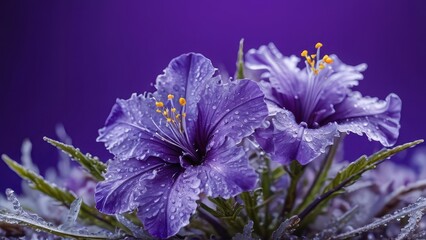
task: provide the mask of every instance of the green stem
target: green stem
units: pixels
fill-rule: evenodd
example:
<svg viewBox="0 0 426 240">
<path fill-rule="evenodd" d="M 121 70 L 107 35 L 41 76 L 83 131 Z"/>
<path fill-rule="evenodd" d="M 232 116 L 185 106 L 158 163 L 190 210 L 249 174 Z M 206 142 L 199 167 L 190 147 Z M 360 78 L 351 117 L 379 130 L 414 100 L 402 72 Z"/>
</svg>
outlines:
<svg viewBox="0 0 426 240">
<path fill-rule="evenodd" d="M 223 226 L 229 226 L 228 230 L 231 230 L 226 234 L 232 235 L 236 233 L 241 232 L 244 226 L 244 223 L 240 221 L 242 219 L 238 217 L 234 217 L 224 212 L 213 209 L 201 202 L 200 203 L 200 209 L 202 209 L 214 217 L 219 221 L 221 221 Z M 217 207 L 217 209 L 220 205 L 220 207 L 233 208 L 233 206 L 229 206 L 224 202 L 218 199 L 214 199 L 212 198 L 210 199 Z M 223 206 L 226 205 L 228 206 Z"/>
<path fill-rule="evenodd" d="M 290 213 L 291 213 L 295 203 L 297 192 L 297 186 L 300 179 L 304 172 L 304 166 L 300 165 L 296 160 L 292 160 L 294 161 L 290 164 L 290 171 L 287 167 L 286 170 L 290 176 L 290 185 L 288 189 L 287 194 L 284 205 L 281 215 L 285 218 L 286 218 L 290 217 Z"/>
<path fill-rule="evenodd" d="M 262 235 L 262 231 L 260 225 L 259 217 L 256 208 L 256 200 L 251 196 L 249 192 L 243 192 L 241 195 L 241 197 L 244 202 L 245 208 L 248 216 L 253 222 L 253 228 L 256 233 L 261 236 Z"/>
<path fill-rule="evenodd" d="M 262 236 L 266 239 L 269 239 L 270 235 L 270 233 L 269 228 L 272 221 L 272 219 L 270 213 L 270 200 L 273 195 L 270 188 L 273 182 L 272 180 L 270 164 L 270 159 L 266 157 L 262 158 L 264 159 L 266 165 L 266 169 L 267 170 L 262 173 L 262 183 L 261 181 L 262 187 L 263 197 L 264 213 L 265 217 L 264 218 L 262 230 L 264 231 Z"/>
<path fill-rule="evenodd" d="M 298 216 L 301 222 L 318 206 L 326 200 L 336 192 L 337 192 L 343 188 L 347 184 L 351 182 L 355 177 L 351 176 L 343 181 L 334 188 L 324 193 L 319 196 L 304 209 Z"/>
<path fill-rule="evenodd" d="M 323 186 L 323 185 L 327 179 L 328 173 L 331 167 L 336 153 L 340 142 L 341 142 L 341 138 L 335 138 L 334 143 L 330 148 L 326 158 L 324 162 L 318 172 L 315 179 L 312 184 L 301 204 L 294 210 L 293 214 L 301 213 L 299 212 L 306 207 L 310 202 L 312 202 L 319 193 Z"/>
<path fill-rule="evenodd" d="M 210 209 L 210 208 L 203 204 L 204 206 L 200 208 L 199 208 L 198 212 L 200 217 L 205 220 L 215 229 L 216 233 L 222 237 L 224 239 L 230 239 L 230 237 L 229 233 L 216 218 L 211 215 L 205 208 L 206 207 Z"/>
</svg>

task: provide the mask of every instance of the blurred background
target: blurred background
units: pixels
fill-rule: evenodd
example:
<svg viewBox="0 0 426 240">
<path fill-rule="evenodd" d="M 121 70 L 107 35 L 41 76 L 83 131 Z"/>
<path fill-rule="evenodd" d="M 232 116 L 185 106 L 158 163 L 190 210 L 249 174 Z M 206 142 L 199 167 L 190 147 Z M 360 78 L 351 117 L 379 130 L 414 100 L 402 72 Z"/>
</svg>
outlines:
<svg viewBox="0 0 426 240">
<path fill-rule="evenodd" d="M 212 59 L 215 66 L 228 71 L 233 75 L 239 39 L 245 38 L 245 51 L 273 41 L 284 55 L 298 54 L 304 49 L 312 50 L 315 43 L 319 41 L 324 44 L 323 52 L 336 54 L 347 64 L 367 63 L 369 67 L 365 73 L 365 78 L 357 89 L 365 95 L 376 96 L 383 99 L 391 92 L 397 93 L 403 100 L 402 125 L 398 144 L 425 137 L 426 73 L 426 1 L 351 0 L 345 1 L 340 0 L 315 2 L 305 1 L 203 1 L 128 1 L 124 3 L 116 1 L 0 1 L 0 153 L 6 153 L 15 160 L 19 160 L 21 143 L 26 137 L 33 142 L 33 159 L 43 172 L 49 166 L 55 166 L 58 158 L 56 150 L 42 140 L 43 136 L 55 138 L 55 125 L 62 123 L 73 140 L 73 144 L 82 150 L 98 156 L 105 161 L 111 157 L 102 144 L 96 142 L 97 132 L 103 125 L 117 97 L 128 99 L 133 92 L 141 93 L 154 90 L 152 84 L 172 58 L 187 52 L 199 52 Z M 345 143 L 345 158 L 351 160 L 380 148 L 378 144 L 370 142 L 364 137 L 350 135 Z M 0 161 L 0 192 L 7 187 L 20 188 L 19 178 Z M 395 158 L 400 161 L 408 159 L 412 151 Z"/>
</svg>

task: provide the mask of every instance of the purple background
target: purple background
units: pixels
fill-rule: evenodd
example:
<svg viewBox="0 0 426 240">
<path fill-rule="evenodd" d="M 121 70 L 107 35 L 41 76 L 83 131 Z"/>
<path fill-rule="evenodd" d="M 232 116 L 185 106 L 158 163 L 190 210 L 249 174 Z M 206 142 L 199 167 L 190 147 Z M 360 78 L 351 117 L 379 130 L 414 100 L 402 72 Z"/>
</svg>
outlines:
<svg viewBox="0 0 426 240">
<path fill-rule="evenodd" d="M 136 1 L 123 3 L 104 1 L 0 1 L 0 153 L 6 153 L 15 159 L 19 159 L 21 142 L 25 137 L 33 140 L 33 160 L 44 169 L 48 166 L 56 164 L 56 151 L 42 140 L 43 136 L 55 137 L 54 128 L 57 123 L 63 123 L 77 147 L 106 159 L 110 157 L 102 145 L 95 142 L 97 131 L 104 123 L 116 98 L 128 98 L 134 92 L 153 91 L 152 83 L 172 58 L 190 51 L 200 52 L 212 59 L 215 65 L 233 72 L 238 43 L 243 36 L 246 41 L 246 50 L 273 41 L 284 54 L 298 54 L 304 49 L 312 50 L 317 40 L 324 43 L 324 53 L 337 53 L 343 61 L 349 64 L 368 63 L 369 67 L 358 89 L 365 95 L 376 96 L 383 99 L 390 92 L 396 92 L 403 100 L 402 126 L 399 143 L 426 137 L 425 119 L 426 25 L 426 0 L 403 1 L 380 0 L 376 1 L 322 1 L 318 3 L 304 1 L 300 3 L 256 1 L 201 1 L 189 1 Z M 349 136 L 346 157 L 350 159 L 379 147 L 364 138 Z M 1 161 L 0 166 L 0 191 L 4 192 L 5 186 L 19 186 L 18 178 Z"/>
</svg>

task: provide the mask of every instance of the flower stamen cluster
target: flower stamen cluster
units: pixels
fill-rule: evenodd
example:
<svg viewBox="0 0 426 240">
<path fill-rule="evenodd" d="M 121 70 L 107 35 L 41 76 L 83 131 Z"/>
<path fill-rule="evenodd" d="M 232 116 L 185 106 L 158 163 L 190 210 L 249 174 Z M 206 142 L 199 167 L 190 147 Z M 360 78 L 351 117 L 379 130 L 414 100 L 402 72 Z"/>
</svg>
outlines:
<svg viewBox="0 0 426 240">
<path fill-rule="evenodd" d="M 314 46 L 317 50 L 316 54 L 311 54 L 310 56 L 307 50 L 303 50 L 301 54 L 302 57 L 305 57 L 306 61 L 305 62 L 307 66 L 308 72 L 310 69 L 313 74 L 318 75 L 319 72 L 325 68 L 326 64 L 331 64 L 333 63 L 333 59 L 327 55 L 324 55 L 322 59 L 320 59 L 320 49 L 323 45 L 323 44 L 319 42 Z"/>
<path fill-rule="evenodd" d="M 157 108 L 156 112 L 162 114 L 165 118 L 168 123 L 172 123 L 177 126 L 180 132 L 183 132 L 184 118 L 186 117 L 186 113 L 184 109 L 184 108 L 186 104 L 186 99 L 182 97 L 178 100 L 180 106 L 181 104 L 181 109 L 178 114 L 173 101 L 171 101 L 175 98 L 173 94 L 169 94 L 168 97 L 168 101 L 170 104 L 170 108 L 166 107 L 164 103 L 160 101 L 155 101 L 155 105 Z"/>
</svg>

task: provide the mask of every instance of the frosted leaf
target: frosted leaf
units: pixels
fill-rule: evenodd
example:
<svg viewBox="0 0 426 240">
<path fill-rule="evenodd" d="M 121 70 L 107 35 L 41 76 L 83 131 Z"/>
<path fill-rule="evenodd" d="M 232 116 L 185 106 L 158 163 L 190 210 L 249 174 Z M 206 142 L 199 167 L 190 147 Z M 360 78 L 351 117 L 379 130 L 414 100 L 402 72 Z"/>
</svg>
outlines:
<svg viewBox="0 0 426 240">
<path fill-rule="evenodd" d="M 252 237 L 253 225 L 254 224 L 253 221 L 249 221 L 244 227 L 242 235 L 241 233 L 237 233 L 233 238 L 233 240 L 253 240 L 257 239 Z"/>
<path fill-rule="evenodd" d="M 422 218 L 423 217 L 423 213 L 422 210 L 420 210 L 409 214 L 409 216 L 408 223 L 402 228 L 400 233 L 399 234 L 396 239 L 397 240 L 409 239 L 410 235 L 415 231 L 418 226 L 418 224 Z"/>
<path fill-rule="evenodd" d="M 7 189 L 6 190 L 6 194 L 8 201 L 9 201 L 13 204 L 13 208 L 17 213 L 18 214 L 22 214 L 24 211 L 22 207 L 13 190 L 9 188 Z"/>
<path fill-rule="evenodd" d="M 123 234 L 113 234 L 109 232 L 104 231 L 93 233 L 91 233 L 84 228 L 78 226 L 74 226 L 75 221 L 78 214 L 79 210 L 82 200 L 80 199 L 75 200 L 72 204 L 70 213 L 68 215 L 68 220 L 66 224 L 69 224 L 69 228 L 65 229 L 61 226 L 57 227 L 52 224 L 47 222 L 42 218 L 36 214 L 25 211 L 21 206 L 20 202 L 16 197 L 13 190 L 7 188 L 6 194 L 9 201 L 12 202 L 14 211 L 9 212 L 7 211 L 0 211 L 0 222 L 4 222 L 10 224 L 30 227 L 36 232 L 44 232 L 48 234 L 51 234 L 66 238 L 79 239 L 115 239 L 123 238 Z"/>
<path fill-rule="evenodd" d="M 76 220 L 77 220 L 80 209 L 82 202 L 82 198 L 78 198 L 72 202 L 71 206 L 65 221 L 64 224 L 60 225 L 59 228 L 59 229 L 63 230 L 67 230 L 71 228 L 72 226 L 76 224 Z"/>
<path fill-rule="evenodd" d="M 420 221 L 422 215 L 424 210 L 426 210 L 426 198 L 420 196 L 416 202 L 406 207 L 400 209 L 391 214 L 388 214 L 377 220 L 369 224 L 364 226 L 345 233 L 339 234 L 331 239 L 344 239 L 349 238 L 362 233 L 367 232 L 380 227 L 385 226 L 390 222 L 394 220 L 400 219 L 406 216 L 411 216 L 407 228 L 409 229 L 406 231 L 410 231 L 412 225 L 411 221 Z M 413 224 L 417 226 L 417 223 Z"/>
<path fill-rule="evenodd" d="M 292 228 L 296 227 L 300 220 L 300 218 L 296 215 L 297 216 L 293 216 L 281 223 L 279 227 L 272 233 L 272 235 L 271 239 L 276 240 L 282 239 L 284 237 L 287 239 L 291 239 L 290 233 Z"/>
<path fill-rule="evenodd" d="M 133 236 L 137 238 L 138 239 L 147 240 L 152 239 L 143 229 L 142 227 L 136 225 L 124 216 L 119 214 L 114 215 L 116 216 L 117 220 L 130 230 L 132 232 Z"/>
</svg>

